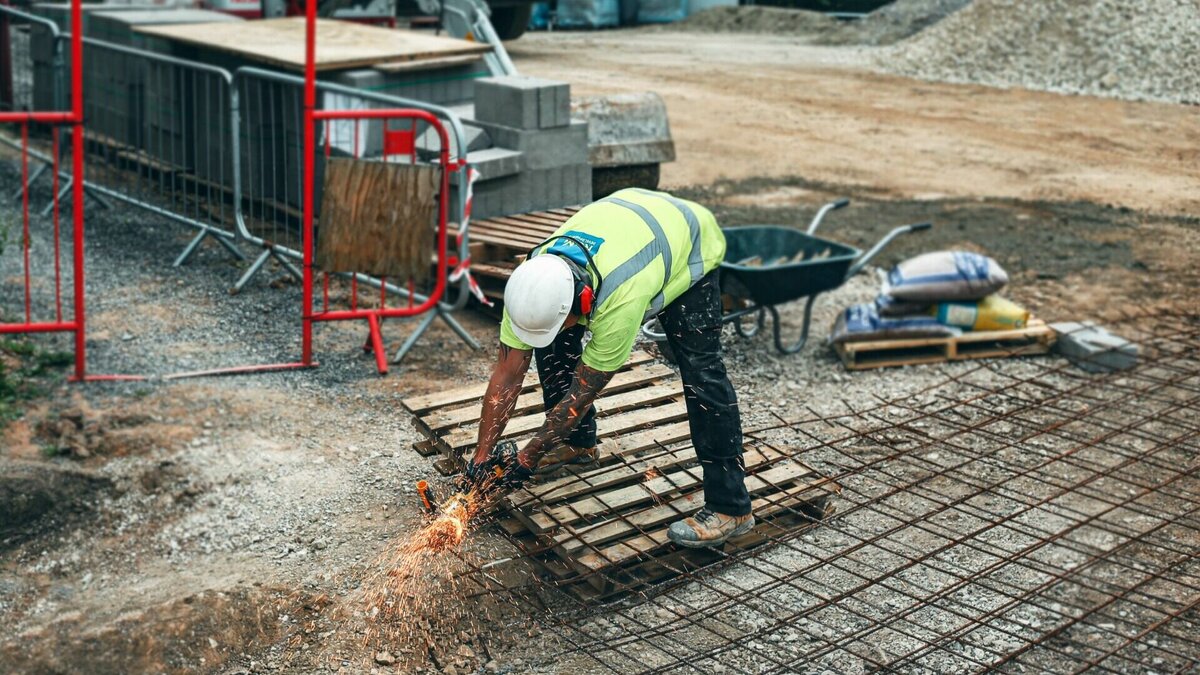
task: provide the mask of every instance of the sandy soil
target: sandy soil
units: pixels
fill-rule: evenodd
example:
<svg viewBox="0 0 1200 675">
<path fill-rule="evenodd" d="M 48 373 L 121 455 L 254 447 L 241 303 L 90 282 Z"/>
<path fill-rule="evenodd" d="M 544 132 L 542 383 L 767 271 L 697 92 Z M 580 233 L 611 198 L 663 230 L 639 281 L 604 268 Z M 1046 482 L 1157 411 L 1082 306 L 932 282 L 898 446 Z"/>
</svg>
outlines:
<svg viewBox="0 0 1200 675">
<path fill-rule="evenodd" d="M 510 46 L 512 55 L 523 73 L 568 81 L 576 93 L 596 94 L 629 91 L 656 91 L 666 100 L 680 161 L 663 168 L 663 181 L 668 186 L 707 184 L 719 178 L 800 175 L 813 180 L 871 185 L 904 197 L 927 195 L 995 196 L 1045 200 L 1085 200 L 1165 213 L 1195 213 L 1200 206 L 1200 115 L 1191 107 L 921 82 L 861 70 L 862 55 L 854 49 L 811 47 L 783 37 L 620 30 L 595 33 L 532 33 Z"/>
</svg>

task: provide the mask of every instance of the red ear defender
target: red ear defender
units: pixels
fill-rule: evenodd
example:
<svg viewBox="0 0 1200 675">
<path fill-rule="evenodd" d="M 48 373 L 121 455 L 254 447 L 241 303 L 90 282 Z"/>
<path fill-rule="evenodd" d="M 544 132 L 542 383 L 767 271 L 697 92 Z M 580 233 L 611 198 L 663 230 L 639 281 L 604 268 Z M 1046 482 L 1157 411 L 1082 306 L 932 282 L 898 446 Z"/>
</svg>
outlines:
<svg viewBox="0 0 1200 675">
<path fill-rule="evenodd" d="M 592 306 L 594 299 L 593 290 L 591 286 L 585 285 L 580 293 L 579 298 L 581 313 L 585 316 L 589 315 L 592 310 Z"/>
</svg>

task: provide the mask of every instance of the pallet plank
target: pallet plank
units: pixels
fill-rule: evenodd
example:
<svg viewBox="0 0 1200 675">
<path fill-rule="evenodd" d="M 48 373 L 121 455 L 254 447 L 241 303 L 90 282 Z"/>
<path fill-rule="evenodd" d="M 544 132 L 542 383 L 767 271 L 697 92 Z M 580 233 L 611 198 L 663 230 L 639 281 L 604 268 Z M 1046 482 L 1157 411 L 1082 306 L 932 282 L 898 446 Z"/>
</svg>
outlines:
<svg viewBox="0 0 1200 675">
<path fill-rule="evenodd" d="M 966 332 L 959 336 L 940 338 L 918 338 L 854 342 L 835 345 L 835 350 L 847 370 L 854 370 L 947 362 L 958 360 L 1022 356 L 1049 353 L 1056 338 L 1054 332 L 1041 319 L 1031 319 L 1025 328 L 1001 331 L 980 331 Z"/>
<path fill-rule="evenodd" d="M 632 513 L 624 513 L 619 517 L 578 529 L 574 529 L 554 535 L 554 542 L 564 555 L 572 555 L 581 550 L 595 548 L 614 540 L 634 534 L 644 534 L 645 530 L 693 513 L 705 504 L 703 490 L 700 489 L 664 504 L 654 505 Z M 811 489 L 829 482 L 829 478 L 819 477 L 813 469 L 798 462 L 782 462 L 762 472 L 746 476 L 746 489 L 754 497 L 783 485 L 808 477 L 805 486 Z"/>
<path fill-rule="evenodd" d="M 676 471 L 648 480 L 607 492 L 602 495 L 590 495 L 563 505 L 550 507 L 530 514 L 527 519 L 531 528 L 536 534 L 544 534 L 561 527 L 569 526 L 589 518 L 594 518 L 673 495 L 696 487 L 702 483 L 702 470 L 697 466 Z M 748 472 L 762 464 L 783 459 L 782 453 L 771 448 L 746 447 L 743 456 Z M 518 512 L 518 517 L 527 520 Z"/>
<path fill-rule="evenodd" d="M 637 366 L 615 374 L 601 394 L 607 395 L 618 394 L 638 386 L 650 385 L 656 380 L 674 375 L 673 370 L 663 365 L 654 363 Z M 474 421 L 477 422 L 481 413 L 482 400 L 463 406 L 442 408 L 428 413 L 423 419 L 432 431 L 442 431 Z M 540 389 L 519 396 L 511 415 L 515 417 L 542 410 L 544 403 Z"/>
<path fill-rule="evenodd" d="M 607 417 L 604 427 L 608 433 L 618 433 L 652 425 L 659 421 L 679 419 L 687 415 L 682 395 L 676 385 L 663 385 L 596 400 L 597 417 Z M 540 412 L 511 420 L 500 438 L 509 439 L 536 431 L 544 423 L 545 413 Z M 456 452 L 473 445 L 477 439 L 478 431 L 476 426 L 458 428 L 444 438 L 445 445 Z M 635 406 L 643 406 L 653 403 L 666 403 L 657 407 L 650 408 L 640 407 L 630 410 Z"/>
<path fill-rule="evenodd" d="M 653 532 L 628 539 L 596 551 L 591 551 L 572 558 L 572 563 L 588 571 L 597 571 L 621 564 L 631 559 L 645 555 L 669 543 L 666 527 Z M 751 505 L 753 511 L 766 517 L 800 503 L 804 494 L 815 489 L 806 482 L 778 493 L 773 493 L 770 497 L 752 500 Z M 756 530 L 761 526 L 756 525 Z"/>
<path fill-rule="evenodd" d="M 486 390 L 486 383 L 470 385 L 446 391 L 435 392 L 427 395 L 411 397 L 400 401 L 407 409 L 415 414 L 421 414 L 438 407 L 465 403 L 474 400 L 481 400 Z M 634 350 L 623 369 L 627 369 L 654 360 L 650 354 L 642 350 Z M 539 385 L 538 375 L 535 368 L 531 368 L 530 372 L 526 374 L 523 383 L 523 391 Z"/>
</svg>

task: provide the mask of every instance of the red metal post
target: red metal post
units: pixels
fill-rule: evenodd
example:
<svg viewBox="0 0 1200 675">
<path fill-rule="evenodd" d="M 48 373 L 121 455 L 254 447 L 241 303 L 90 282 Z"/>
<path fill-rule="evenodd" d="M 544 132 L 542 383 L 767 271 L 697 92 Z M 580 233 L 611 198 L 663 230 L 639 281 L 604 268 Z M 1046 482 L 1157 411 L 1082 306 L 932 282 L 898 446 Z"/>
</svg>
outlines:
<svg viewBox="0 0 1200 675">
<path fill-rule="evenodd" d="M 84 179 L 83 70 L 82 16 L 81 0 L 72 0 L 71 11 L 72 41 L 72 140 L 73 166 L 72 201 L 74 249 L 73 254 L 75 346 L 75 377 L 82 382 L 86 377 L 85 299 L 84 230 Z"/>
<path fill-rule="evenodd" d="M 316 0 L 309 0 L 306 4 L 306 47 L 304 109 L 304 164 L 303 229 L 302 338 L 302 363 L 312 365 L 312 356 L 313 246 L 315 172 L 315 144 L 314 113 L 316 102 L 315 69 L 316 13 Z"/>
</svg>

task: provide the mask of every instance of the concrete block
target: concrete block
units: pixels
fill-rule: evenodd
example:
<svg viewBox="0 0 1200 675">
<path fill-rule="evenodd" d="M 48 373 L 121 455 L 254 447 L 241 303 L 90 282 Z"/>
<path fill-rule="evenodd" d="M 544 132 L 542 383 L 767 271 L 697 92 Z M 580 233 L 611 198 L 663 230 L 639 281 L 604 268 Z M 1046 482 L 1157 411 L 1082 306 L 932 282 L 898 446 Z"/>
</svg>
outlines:
<svg viewBox="0 0 1200 675">
<path fill-rule="evenodd" d="M 489 148 L 468 153 L 467 159 L 471 166 L 477 170 L 480 175 L 478 180 L 488 180 L 518 174 L 521 168 L 522 157 L 521 153 L 501 148 Z"/>
<path fill-rule="evenodd" d="M 488 132 L 495 146 L 520 151 L 525 157 L 525 168 L 532 170 L 548 169 L 574 165 L 588 162 L 587 125 L 584 121 L 552 129 L 523 130 L 497 125 L 486 124 L 482 125 Z"/>
<path fill-rule="evenodd" d="M 471 153 L 491 147 L 493 143 L 487 131 L 477 126 L 464 125 L 464 133 L 466 137 L 467 152 Z M 438 151 L 441 143 L 434 130 L 430 128 L 421 134 L 416 143 L 419 150 L 428 153 L 434 153 Z M 458 153 L 457 143 L 454 136 L 449 128 L 447 129 L 452 157 Z"/>
<path fill-rule="evenodd" d="M 475 120 L 523 130 L 553 128 L 569 123 L 570 108 L 569 87 L 567 83 L 520 76 L 505 76 L 479 79 L 475 81 Z"/>
<path fill-rule="evenodd" d="M 1117 371 L 1132 368 L 1137 362 L 1138 349 L 1136 345 L 1097 326 L 1092 322 L 1062 322 L 1049 325 L 1057 334 L 1056 350 L 1083 370 L 1096 373 Z"/>
</svg>

